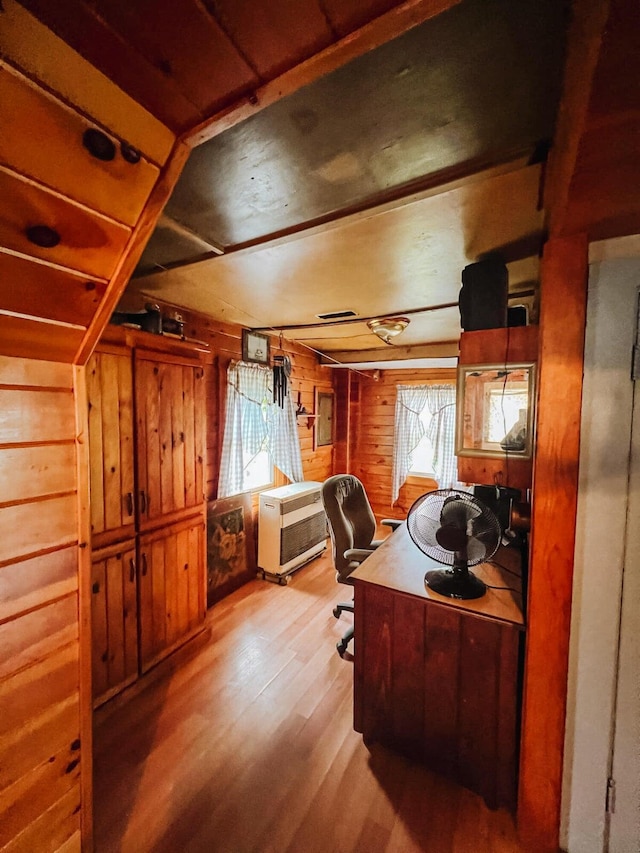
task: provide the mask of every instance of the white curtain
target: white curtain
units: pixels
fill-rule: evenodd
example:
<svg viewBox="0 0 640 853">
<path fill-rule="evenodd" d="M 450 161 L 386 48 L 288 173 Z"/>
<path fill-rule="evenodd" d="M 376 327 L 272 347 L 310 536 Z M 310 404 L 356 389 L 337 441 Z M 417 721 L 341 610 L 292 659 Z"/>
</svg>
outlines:
<svg viewBox="0 0 640 853">
<path fill-rule="evenodd" d="M 428 436 L 434 450 L 434 468 L 435 478 L 440 488 L 457 487 L 457 460 L 454 453 L 455 439 L 455 410 L 456 394 L 455 387 L 450 385 L 432 385 L 410 386 L 398 385 L 395 411 L 394 450 L 392 473 L 392 505 L 397 500 L 400 489 L 406 480 L 412 465 L 412 454 L 425 434 L 425 430 L 420 417 L 426 406 L 432 416 L 428 430 Z"/>
<path fill-rule="evenodd" d="M 292 481 L 298 482 L 303 480 L 301 455 L 294 408 L 290 393 L 286 396 L 284 409 L 273 403 L 272 370 L 261 365 L 233 361 L 228 368 L 227 394 L 224 432 L 218 490 L 218 497 L 225 497 L 240 493 L 243 488 L 243 472 L 248 463 L 262 450 L 267 450 L 273 463 Z"/>
</svg>

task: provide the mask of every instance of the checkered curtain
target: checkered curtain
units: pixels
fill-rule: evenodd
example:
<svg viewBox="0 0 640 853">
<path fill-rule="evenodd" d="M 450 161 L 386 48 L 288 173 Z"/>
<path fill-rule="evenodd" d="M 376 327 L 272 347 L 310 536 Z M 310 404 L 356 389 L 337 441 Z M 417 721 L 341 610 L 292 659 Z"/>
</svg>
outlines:
<svg viewBox="0 0 640 853">
<path fill-rule="evenodd" d="M 457 461 L 455 454 L 456 397 L 456 388 L 449 385 L 428 385 L 427 404 L 432 417 L 427 433 L 434 450 L 434 471 L 439 488 L 458 488 L 460 484 L 458 480 Z"/>
<path fill-rule="evenodd" d="M 398 385 L 395 412 L 394 443 L 394 452 L 392 470 L 392 505 L 398 498 L 400 489 L 406 480 L 412 464 L 412 454 L 424 435 L 425 431 L 420 416 L 426 406 L 432 416 L 428 431 L 428 436 L 434 450 L 434 474 L 440 488 L 457 487 L 457 460 L 454 453 L 455 439 L 455 408 L 456 396 L 455 387 L 448 385 L 432 385 L 410 386 Z"/>
<path fill-rule="evenodd" d="M 294 407 L 290 394 L 286 397 L 284 410 L 273 402 L 272 370 L 261 365 L 233 361 L 227 371 L 227 394 L 221 464 L 217 496 L 221 498 L 240 493 L 243 487 L 243 471 L 252 458 L 262 450 L 267 450 L 274 464 L 291 480 L 297 482 L 303 480 L 301 454 Z"/>
<path fill-rule="evenodd" d="M 268 450 L 274 465 L 281 471 L 293 482 L 301 482 L 303 478 L 302 463 L 299 436 L 294 404 L 289 385 L 283 408 L 276 403 L 272 403 L 269 410 L 268 420 L 269 434 Z"/>
</svg>

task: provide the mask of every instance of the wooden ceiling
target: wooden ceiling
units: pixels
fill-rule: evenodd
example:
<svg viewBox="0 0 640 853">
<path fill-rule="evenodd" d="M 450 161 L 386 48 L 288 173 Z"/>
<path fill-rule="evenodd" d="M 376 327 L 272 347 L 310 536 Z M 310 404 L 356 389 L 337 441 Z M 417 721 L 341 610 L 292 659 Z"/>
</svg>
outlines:
<svg viewBox="0 0 640 853">
<path fill-rule="evenodd" d="M 537 277 L 537 254 L 545 226 L 556 235 L 586 232 L 591 240 L 640 232 L 640 33 L 636 0 L 573 0 L 560 107 L 548 167 L 530 166 L 554 123 L 567 3 L 489 0 L 276 0 L 268 4 L 254 0 L 55 0 L 21 0 L 22 5 L 190 146 L 201 143 L 186 174 L 191 183 L 179 187 L 153 240 L 179 261 L 208 254 L 208 261 L 132 282 L 131 289 L 165 296 L 173 302 L 237 315 L 253 326 L 308 324 L 311 309 L 347 308 L 358 297 L 361 316 L 434 307 L 440 298 L 453 302 L 461 268 L 485 251 L 505 251 L 513 289 L 526 290 Z M 328 331 L 298 333 L 328 351 L 366 346 L 361 334 L 346 342 L 344 328 L 329 342 Z M 412 314 L 411 335 L 424 344 L 452 333 L 441 327 L 452 309 L 443 308 L 441 318 L 419 329 L 417 315 Z M 194 199 L 213 174 L 214 191 L 199 208 Z M 414 217 L 405 230 L 388 226 Z M 450 36 L 465 33 L 453 48 Z"/>
<path fill-rule="evenodd" d="M 558 0 L 539 0 L 535 5 L 521 0 L 468 0 L 279 101 L 194 150 L 165 211 L 168 216 L 227 253 L 395 197 L 403 197 L 423 186 L 443 185 L 452 176 L 475 173 L 484 165 L 505 161 L 523 153 L 531 157 L 550 143 L 560 91 L 566 11 Z M 164 266 L 183 259 L 153 248 L 143 260 L 151 268 L 154 261 Z"/>
<path fill-rule="evenodd" d="M 22 0 L 25 7 L 149 111 L 177 133 L 187 131 L 244 98 L 252 101 L 261 87 L 358 30 L 376 18 L 404 4 L 393 0 L 269 0 L 134 0 Z M 414 22 L 455 5 L 458 0 L 433 0 L 408 4 L 414 8 Z"/>
</svg>

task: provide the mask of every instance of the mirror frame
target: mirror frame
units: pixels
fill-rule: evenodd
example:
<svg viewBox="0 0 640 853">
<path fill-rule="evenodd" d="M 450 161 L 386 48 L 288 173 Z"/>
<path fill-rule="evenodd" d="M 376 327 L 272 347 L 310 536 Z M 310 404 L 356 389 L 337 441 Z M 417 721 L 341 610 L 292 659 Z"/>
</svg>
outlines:
<svg viewBox="0 0 640 853">
<path fill-rule="evenodd" d="M 455 455 L 465 457 L 479 457 L 519 459 L 527 460 L 532 458 L 534 445 L 536 374 L 536 362 L 523 362 L 522 363 L 492 364 L 469 364 L 459 365 L 457 371 L 456 420 L 456 432 Z M 527 409 L 525 446 L 522 450 L 486 449 L 464 446 L 465 395 L 467 375 L 480 372 L 510 371 L 526 369 L 530 372 L 527 391 Z"/>
</svg>

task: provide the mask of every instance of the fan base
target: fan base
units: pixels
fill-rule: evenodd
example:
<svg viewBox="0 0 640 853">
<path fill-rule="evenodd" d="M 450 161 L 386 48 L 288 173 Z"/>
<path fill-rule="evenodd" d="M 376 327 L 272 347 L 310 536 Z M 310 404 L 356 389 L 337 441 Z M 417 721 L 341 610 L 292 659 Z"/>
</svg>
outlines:
<svg viewBox="0 0 640 853">
<path fill-rule="evenodd" d="M 469 571 L 462 573 L 451 570 L 443 569 L 426 572 L 425 582 L 428 587 L 439 594 L 447 597 L 465 600 L 480 598 L 485 594 L 487 587 L 476 575 Z"/>
</svg>

